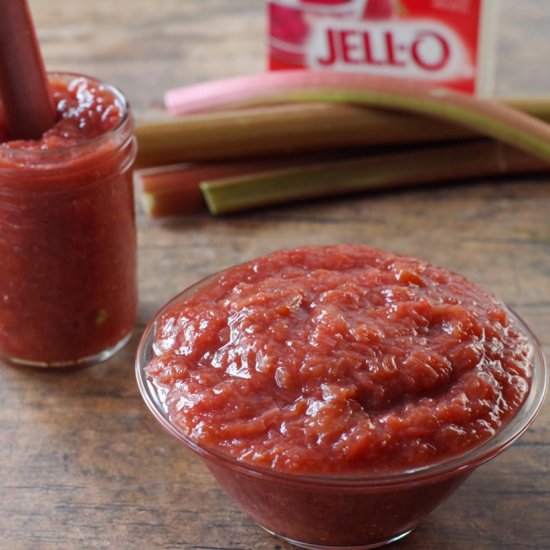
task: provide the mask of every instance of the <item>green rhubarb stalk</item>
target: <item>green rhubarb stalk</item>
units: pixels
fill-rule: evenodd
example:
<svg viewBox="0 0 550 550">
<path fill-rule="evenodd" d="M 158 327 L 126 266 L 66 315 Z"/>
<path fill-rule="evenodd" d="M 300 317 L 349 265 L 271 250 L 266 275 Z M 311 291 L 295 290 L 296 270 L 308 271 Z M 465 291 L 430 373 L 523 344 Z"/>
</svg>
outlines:
<svg viewBox="0 0 550 550">
<path fill-rule="evenodd" d="M 537 118 L 546 122 L 550 122 L 550 99 L 547 97 L 536 97 L 526 98 L 518 97 L 512 98 L 498 98 L 496 101 L 503 104 Z"/>
<path fill-rule="evenodd" d="M 430 142 L 431 141 L 462 139 L 472 137 L 472 133 L 455 125 L 435 120 L 427 121 L 421 117 L 409 114 L 370 109 L 352 105 L 335 103 L 300 103 L 204 114 L 181 117 L 167 121 L 143 123 L 137 126 L 138 150 L 137 166 L 143 167 L 185 162 L 208 162 L 276 155 L 358 147 Z"/>
<path fill-rule="evenodd" d="M 281 156 L 265 159 L 243 160 L 232 162 L 178 164 L 138 170 L 135 174 L 136 182 L 141 191 L 140 195 L 142 207 L 145 213 L 152 217 L 163 217 L 177 215 L 198 213 L 206 210 L 206 205 L 199 186 L 200 182 L 206 180 L 214 180 L 254 173 L 318 163 L 322 160 L 339 160 L 353 156 L 348 150 L 344 152 L 325 152 L 322 156 L 313 154 L 305 155 L 298 157 Z"/>
<path fill-rule="evenodd" d="M 215 215 L 231 213 L 254 208 L 316 198 L 375 190 L 381 190 L 412 185 L 453 181 L 507 174 L 544 171 L 550 169 L 548 164 L 514 148 L 493 141 L 474 141 L 461 144 L 456 144 L 399 153 L 392 153 L 349 160 L 321 163 L 304 167 L 276 170 L 210 181 L 203 181 L 200 185 L 210 212 Z"/>
<path fill-rule="evenodd" d="M 181 117 L 164 121 L 139 123 L 137 129 L 139 146 L 137 163 L 138 167 L 156 166 L 189 161 L 206 162 L 253 158 L 253 157 L 361 147 L 445 141 L 478 137 L 477 134 L 459 126 L 424 116 L 338 103 L 300 103 L 243 109 L 226 112 L 218 112 Z M 499 101 L 546 121 L 550 121 L 550 101 L 542 99 L 504 99 Z"/>
<path fill-rule="evenodd" d="M 367 75 L 346 73 L 325 73 L 309 71 L 277 71 L 259 75 L 247 76 L 201 84 L 168 92 L 164 100 L 171 113 L 178 114 L 225 108 L 244 107 L 258 105 L 304 102 L 340 102 L 409 112 L 432 117 L 456 124 L 481 135 L 490 137 L 516 147 L 550 163 L 550 125 L 498 102 L 478 99 L 445 89 L 434 89 L 408 81 Z"/>
</svg>

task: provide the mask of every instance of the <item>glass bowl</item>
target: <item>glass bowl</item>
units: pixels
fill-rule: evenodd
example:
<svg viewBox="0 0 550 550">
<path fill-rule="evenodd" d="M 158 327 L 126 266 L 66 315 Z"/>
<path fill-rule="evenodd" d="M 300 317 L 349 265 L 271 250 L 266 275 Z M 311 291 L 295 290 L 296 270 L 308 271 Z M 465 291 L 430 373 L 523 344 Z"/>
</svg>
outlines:
<svg viewBox="0 0 550 550">
<path fill-rule="evenodd" d="M 490 439 L 481 445 L 459 456 L 425 466 L 391 473 L 358 476 L 289 474 L 251 465 L 217 451 L 199 445 L 188 437 L 170 419 L 157 388 L 147 377 L 146 366 L 154 355 L 153 340 L 158 320 L 169 308 L 213 280 L 214 275 L 188 288 L 167 303 L 154 317 L 144 332 L 137 352 L 136 365 L 137 380 L 144 401 L 159 423 L 186 448 L 200 457 L 220 484 L 242 509 L 267 531 L 297 546 L 316 550 L 357 549 L 373 548 L 396 541 L 406 536 L 431 512 L 457 489 L 476 468 L 500 454 L 522 435 L 533 421 L 543 402 L 548 382 L 547 370 L 541 345 L 525 323 L 513 311 L 508 311 L 532 343 L 532 376 L 530 392 L 517 414 Z"/>
</svg>

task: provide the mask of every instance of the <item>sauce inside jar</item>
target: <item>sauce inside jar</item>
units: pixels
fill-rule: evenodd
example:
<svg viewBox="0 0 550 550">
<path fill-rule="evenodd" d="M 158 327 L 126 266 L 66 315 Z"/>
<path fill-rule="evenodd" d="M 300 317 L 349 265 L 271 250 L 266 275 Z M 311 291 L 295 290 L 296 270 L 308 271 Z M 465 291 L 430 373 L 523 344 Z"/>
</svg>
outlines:
<svg viewBox="0 0 550 550">
<path fill-rule="evenodd" d="M 124 98 L 116 89 L 88 77 L 61 73 L 51 75 L 50 82 L 59 122 L 38 141 L 5 141 L 8 137 L 0 122 L 0 253 L 3 262 L 0 272 L 0 357 L 8 361 L 43 366 L 59 366 L 105 358 L 132 332 L 136 310 L 136 243 L 131 170 L 136 151 L 132 117 Z"/>
<path fill-rule="evenodd" d="M 87 142 L 107 133 L 119 125 L 124 116 L 124 104 L 110 88 L 84 77 L 74 77 L 69 80 L 52 78 L 50 82 L 50 89 L 58 117 L 57 123 L 38 140 L 10 140 L 3 123 L 0 127 L 0 140 L 2 144 L 2 162 L 7 149 L 18 149 L 30 152 L 62 149 Z"/>
<path fill-rule="evenodd" d="M 157 321 L 154 344 L 155 356 L 147 367 L 148 375 L 159 390 L 172 421 L 194 442 L 245 462 L 283 472 L 355 474 L 415 468 L 462 454 L 488 440 L 519 410 L 530 388 L 531 348 L 527 338 L 510 318 L 504 305 L 491 294 L 459 275 L 417 259 L 354 245 L 283 250 L 224 271 L 190 295 L 177 302 Z"/>
</svg>

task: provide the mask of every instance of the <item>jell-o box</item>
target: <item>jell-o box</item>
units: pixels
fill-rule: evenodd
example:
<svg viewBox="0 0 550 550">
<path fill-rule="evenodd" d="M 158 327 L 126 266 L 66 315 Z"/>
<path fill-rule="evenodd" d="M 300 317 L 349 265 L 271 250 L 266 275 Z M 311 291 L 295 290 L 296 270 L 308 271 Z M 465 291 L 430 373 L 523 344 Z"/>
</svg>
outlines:
<svg viewBox="0 0 550 550">
<path fill-rule="evenodd" d="M 358 72 L 417 80 L 438 87 L 442 86 L 477 95 L 491 94 L 495 30 L 496 2 L 492 0 L 268 0 L 269 31 L 269 68 L 273 70 L 282 69 L 312 69 L 320 71 Z"/>
</svg>

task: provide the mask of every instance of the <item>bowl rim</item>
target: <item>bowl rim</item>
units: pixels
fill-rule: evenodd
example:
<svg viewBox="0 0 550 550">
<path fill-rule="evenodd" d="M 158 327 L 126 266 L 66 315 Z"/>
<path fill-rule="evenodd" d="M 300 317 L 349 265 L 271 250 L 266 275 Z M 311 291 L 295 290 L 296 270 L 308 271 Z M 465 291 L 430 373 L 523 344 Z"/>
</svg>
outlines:
<svg viewBox="0 0 550 550">
<path fill-rule="evenodd" d="M 153 337 L 158 320 L 175 304 L 188 297 L 201 288 L 218 279 L 228 269 L 224 269 L 208 276 L 189 286 L 174 296 L 155 313 L 145 328 L 137 348 L 135 370 L 138 386 L 142 397 L 150 411 L 163 428 L 191 451 L 206 461 L 210 461 L 247 475 L 259 478 L 271 478 L 279 483 L 321 484 L 327 486 L 366 487 L 377 487 L 410 484 L 469 473 L 474 469 L 495 457 L 512 445 L 530 426 L 540 411 L 547 392 L 549 381 L 548 369 L 541 343 L 525 322 L 512 308 L 501 302 L 502 307 L 509 313 L 530 341 L 532 373 L 528 396 L 513 418 L 508 421 L 494 436 L 463 454 L 418 467 L 403 470 L 362 474 L 309 474 L 280 471 L 248 463 L 217 450 L 202 446 L 187 436 L 178 426 L 171 422 L 168 414 L 162 403 L 158 388 L 147 378 L 146 367 L 153 351 Z"/>
</svg>

